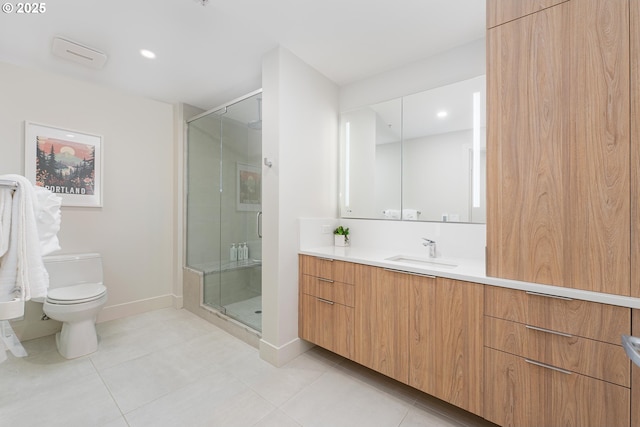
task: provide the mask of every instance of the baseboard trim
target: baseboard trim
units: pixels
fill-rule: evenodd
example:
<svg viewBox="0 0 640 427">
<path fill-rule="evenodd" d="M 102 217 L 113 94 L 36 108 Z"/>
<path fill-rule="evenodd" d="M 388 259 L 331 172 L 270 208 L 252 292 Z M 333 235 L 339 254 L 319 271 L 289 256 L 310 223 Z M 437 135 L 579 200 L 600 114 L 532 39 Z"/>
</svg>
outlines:
<svg viewBox="0 0 640 427">
<path fill-rule="evenodd" d="M 181 297 L 176 297 L 175 295 L 170 294 L 161 296 L 104 307 L 99 314 L 97 318 L 97 323 L 113 320 L 143 313 L 159 309 L 171 307 L 177 307 L 178 299 L 179 298 L 181 304 Z"/>
<path fill-rule="evenodd" d="M 259 352 L 262 359 L 277 367 L 283 366 L 300 355 L 312 348 L 315 345 L 299 338 L 295 338 L 289 342 L 279 347 L 272 344 L 262 339 L 260 341 Z"/>
</svg>

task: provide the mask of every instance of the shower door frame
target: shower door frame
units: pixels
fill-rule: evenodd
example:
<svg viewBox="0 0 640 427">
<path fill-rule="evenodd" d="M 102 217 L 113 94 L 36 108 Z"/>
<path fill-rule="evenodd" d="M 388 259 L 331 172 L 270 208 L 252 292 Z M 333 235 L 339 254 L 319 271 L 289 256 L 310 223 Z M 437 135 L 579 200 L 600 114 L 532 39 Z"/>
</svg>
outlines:
<svg viewBox="0 0 640 427">
<path fill-rule="evenodd" d="M 189 154 L 188 140 L 189 123 L 216 113 L 220 121 L 220 145 L 219 149 L 220 163 L 218 190 L 220 194 L 222 193 L 223 179 L 222 157 L 223 145 L 223 128 L 222 123 L 224 115 L 231 106 L 263 93 L 263 89 L 258 89 L 226 103 L 185 120 L 185 137 L 187 144 L 185 148 L 184 189 L 184 196 L 185 222 L 184 227 L 185 231 L 183 268 L 196 269 L 188 264 L 188 222 L 189 216 L 187 212 L 189 208 Z M 208 273 L 201 271 L 202 282 L 200 284 L 200 292 L 199 303 L 201 307 L 207 310 L 214 310 L 226 315 L 226 309 L 222 302 L 222 271 L 218 271 L 214 273 Z M 218 274 L 219 286 L 218 304 L 212 303 L 205 303 L 204 281 L 207 274 Z M 223 252 L 221 236 L 219 233 L 219 260 L 223 259 Z M 218 215 L 222 218 L 222 204 L 220 202 Z"/>
</svg>

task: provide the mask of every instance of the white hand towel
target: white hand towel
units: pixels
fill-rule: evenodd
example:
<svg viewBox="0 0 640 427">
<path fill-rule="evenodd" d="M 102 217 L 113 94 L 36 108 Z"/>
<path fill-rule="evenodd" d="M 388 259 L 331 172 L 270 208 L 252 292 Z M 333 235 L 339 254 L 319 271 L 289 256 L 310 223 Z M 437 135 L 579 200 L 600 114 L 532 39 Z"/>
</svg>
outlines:
<svg viewBox="0 0 640 427">
<path fill-rule="evenodd" d="M 38 207 L 36 213 L 36 221 L 41 249 L 41 255 L 45 256 L 53 252 L 61 249 L 57 235 L 61 224 L 61 213 L 60 208 L 63 199 L 44 187 L 36 186 L 34 188 L 38 203 Z"/>
<path fill-rule="evenodd" d="M 4 255 L 8 249 L 10 236 L 11 219 L 12 209 L 12 198 L 13 188 L 5 187 L 0 187 L 0 258 Z"/>
<path fill-rule="evenodd" d="M 418 211 L 415 209 L 403 209 L 402 214 L 402 219 L 405 220 L 417 220 L 418 218 Z"/>
<path fill-rule="evenodd" d="M 394 209 L 387 209 L 383 211 L 383 216 L 384 214 L 385 218 L 396 219 L 400 219 L 400 210 Z"/>
<path fill-rule="evenodd" d="M 12 217 L 11 224 L 11 234 L 8 251 L 0 260 L 0 301 L 12 300 L 17 289 L 20 298 L 26 301 L 34 297 L 46 297 L 49 282 L 47 273 L 42 258 L 35 213 L 37 198 L 32 185 L 25 177 L 17 175 L 6 175 L 0 177 L 16 181 L 18 186 L 13 195 Z"/>
</svg>

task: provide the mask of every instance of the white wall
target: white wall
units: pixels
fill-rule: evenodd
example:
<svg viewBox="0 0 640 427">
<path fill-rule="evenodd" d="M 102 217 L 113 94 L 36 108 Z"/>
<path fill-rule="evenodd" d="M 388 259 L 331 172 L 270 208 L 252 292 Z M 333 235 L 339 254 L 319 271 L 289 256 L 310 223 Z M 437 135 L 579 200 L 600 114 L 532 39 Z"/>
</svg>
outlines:
<svg viewBox="0 0 640 427">
<path fill-rule="evenodd" d="M 485 58 L 485 39 L 483 38 L 414 63 L 340 87 L 340 112 L 345 111 L 419 92 L 475 77 L 486 73 Z"/>
<path fill-rule="evenodd" d="M 263 58 L 263 156 L 273 162 L 273 167 L 263 167 L 263 328 L 260 349 L 261 357 L 278 366 L 299 354 L 305 346 L 298 338 L 298 218 L 311 216 L 336 217 L 338 208 L 337 183 L 338 87 L 284 48 L 276 48 Z"/>
<path fill-rule="evenodd" d="M 177 275 L 177 262 L 174 258 L 175 218 L 174 201 L 175 183 L 173 107 L 168 104 L 129 95 L 99 86 L 50 74 L 0 63 L 0 174 L 9 173 L 24 174 L 24 120 L 102 135 L 104 165 L 103 208 L 62 207 L 62 227 L 59 234 L 62 253 L 96 251 L 103 255 L 105 281 L 109 294 L 109 300 L 99 319 L 104 320 L 173 304 L 173 280 Z M 31 320 L 16 322 L 16 332 L 37 335 L 38 325 L 24 325 Z M 34 302 L 27 311 L 42 310 Z"/>
</svg>

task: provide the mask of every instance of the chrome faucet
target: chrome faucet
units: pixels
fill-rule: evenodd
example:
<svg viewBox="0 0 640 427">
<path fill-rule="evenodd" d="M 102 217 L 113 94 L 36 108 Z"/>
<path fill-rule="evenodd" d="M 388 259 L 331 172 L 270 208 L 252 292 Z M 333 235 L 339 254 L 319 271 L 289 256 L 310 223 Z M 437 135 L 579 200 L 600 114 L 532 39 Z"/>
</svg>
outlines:
<svg viewBox="0 0 640 427">
<path fill-rule="evenodd" d="M 426 242 L 421 243 L 423 246 L 428 247 L 429 251 L 429 257 L 431 258 L 435 258 L 436 256 L 436 242 L 432 240 L 423 237 L 422 239 Z"/>
</svg>

